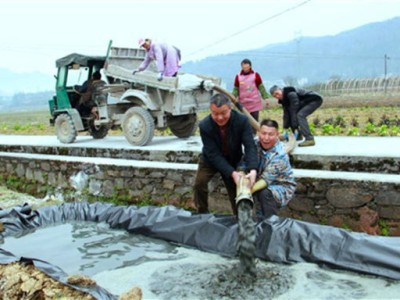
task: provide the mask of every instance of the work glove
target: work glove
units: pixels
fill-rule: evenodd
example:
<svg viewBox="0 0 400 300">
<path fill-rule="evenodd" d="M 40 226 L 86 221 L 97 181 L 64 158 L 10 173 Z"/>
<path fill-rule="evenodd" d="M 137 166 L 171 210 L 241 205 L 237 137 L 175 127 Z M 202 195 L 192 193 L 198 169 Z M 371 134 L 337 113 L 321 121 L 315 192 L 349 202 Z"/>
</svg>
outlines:
<svg viewBox="0 0 400 300">
<path fill-rule="evenodd" d="M 299 135 L 299 133 L 297 129 L 295 130 L 294 131 L 294 135 L 296 141 Z"/>
<path fill-rule="evenodd" d="M 254 193 L 267 187 L 268 186 L 267 182 L 263 179 L 259 179 L 253 186 L 251 190 L 252 193 Z"/>
<path fill-rule="evenodd" d="M 287 140 L 289 139 L 288 134 L 289 133 L 285 130 L 283 133 L 284 140 L 288 141 Z"/>
<path fill-rule="evenodd" d="M 163 74 L 164 73 L 160 72 L 157 77 L 158 82 L 159 81 L 162 81 L 163 79 Z"/>
<path fill-rule="evenodd" d="M 141 70 L 137 69 L 134 69 L 136 70 L 133 70 L 132 75 L 134 75 Z"/>
</svg>

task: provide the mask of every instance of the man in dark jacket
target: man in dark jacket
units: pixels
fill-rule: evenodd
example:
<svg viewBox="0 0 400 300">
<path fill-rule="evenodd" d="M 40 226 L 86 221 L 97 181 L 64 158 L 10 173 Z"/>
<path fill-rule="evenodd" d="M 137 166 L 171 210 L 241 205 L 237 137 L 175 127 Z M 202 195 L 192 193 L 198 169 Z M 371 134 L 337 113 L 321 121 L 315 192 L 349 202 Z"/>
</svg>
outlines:
<svg viewBox="0 0 400 300">
<path fill-rule="evenodd" d="M 203 147 L 198 166 L 194 187 L 194 200 L 199 213 L 208 213 L 208 183 L 218 171 L 221 175 L 228 193 L 234 215 L 238 215 L 235 201 L 236 195 L 236 184 L 238 184 L 241 176 L 237 169 L 242 157 L 245 165 L 246 176 L 250 182 L 250 189 L 255 181 L 257 173 L 258 161 L 256 147 L 253 137 L 252 130 L 249 121 L 245 115 L 231 109 L 230 101 L 228 97 L 222 94 L 216 94 L 210 100 L 210 107 L 211 113 L 200 122 L 199 126 Z"/>
<path fill-rule="evenodd" d="M 75 92 L 81 95 L 77 109 L 82 116 L 88 116 L 91 112 L 98 119 L 97 107 L 95 102 L 92 97 L 96 90 L 97 89 L 107 83 L 101 79 L 101 75 L 100 71 L 95 71 L 92 75 L 91 79 L 87 80 L 81 85 L 75 85 L 74 88 Z"/>
<path fill-rule="evenodd" d="M 311 114 L 319 107 L 320 107 L 323 101 L 322 97 L 318 94 L 314 92 L 289 86 L 281 88 L 276 85 L 270 88 L 270 93 L 274 98 L 278 99 L 278 103 L 283 106 L 283 120 L 284 136 L 289 127 L 297 138 L 299 132 L 306 140 L 298 145 L 302 147 L 315 145 L 314 137 L 311 133 L 307 120 L 307 116 Z"/>
</svg>

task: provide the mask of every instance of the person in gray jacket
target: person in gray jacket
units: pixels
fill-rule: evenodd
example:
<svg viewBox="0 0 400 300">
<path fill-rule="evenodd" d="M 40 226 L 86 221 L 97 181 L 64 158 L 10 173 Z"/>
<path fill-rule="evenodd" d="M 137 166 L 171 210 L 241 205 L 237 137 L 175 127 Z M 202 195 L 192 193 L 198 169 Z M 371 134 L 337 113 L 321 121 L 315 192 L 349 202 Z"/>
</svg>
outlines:
<svg viewBox="0 0 400 300">
<path fill-rule="evenodd" d="M 289 86 L 282 88 L 275 85 L 270 88 L 270 93 L 274 98 L 278 99 L 278 103 L 282 105 L 283 109 L 283 120 L 284 136 L 287 135 L 287 131 L 290 127 L 297 140 L 300 135 L 304 136 L 305 140 L 297 146 L 303 147 L 315 145 L 315 141 L 313 135 L 312 135 L 306 118 L 315 111 L 319 107 L 322 105 L 323 100 L 321 96 L 315 92 Z"/>
</svg>

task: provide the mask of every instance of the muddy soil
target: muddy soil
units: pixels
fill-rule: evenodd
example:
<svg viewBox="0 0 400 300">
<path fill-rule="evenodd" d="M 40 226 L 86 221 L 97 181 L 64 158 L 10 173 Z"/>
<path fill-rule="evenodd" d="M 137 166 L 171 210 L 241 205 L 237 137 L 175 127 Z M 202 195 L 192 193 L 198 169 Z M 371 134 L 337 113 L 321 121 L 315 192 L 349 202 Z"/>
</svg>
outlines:
<svg viewBox="0 0 400 300">
<path fill-rule="evenodd" d="M 97 300 L 92 295 L 76 290 L 53 279 L 33 266 L 33 265 L 16 262 L 5 265 L 0 265 L 0 299 L 9 300 L 37 300 L 58 299 L 71 300 L 75 299 L 84 300 Z M 73 275 L 67 278 L 68 283 L 88 287 L 97 283 L 89 277 L 78 275 Z M 142 291 L 139 287 L 135 287 L 119 296 L 118 300 L 142 300 Z"/>
<path fill-rule="evenodd" d="M 72 299 L 93 300 L 96 299 L 92 296 L 77 290 L 71 288 L 56 281 L 44 273 L 34 267 L 35 266 L 19 263 L 12 263 L 7 265 L 0 265 L 0 299 L 20 300 L 23 299 L 34 299 L 38 300 L 45 299 Z"/>
<path fill-rule="evenodd" d="M 51 205 L 55 205 L 63 203 L 62 197 L 58 195 L 53 195 L 47 196 L 43 199 L 39 199 L 27 194 L 17 192 L 10 190 L 5 187 L 0 185 L 0 209 L 6 209 L 12 207 L 26 204 L 30 206 L 34 209 L 36 209 L 42 206 Z"/>
</svg>

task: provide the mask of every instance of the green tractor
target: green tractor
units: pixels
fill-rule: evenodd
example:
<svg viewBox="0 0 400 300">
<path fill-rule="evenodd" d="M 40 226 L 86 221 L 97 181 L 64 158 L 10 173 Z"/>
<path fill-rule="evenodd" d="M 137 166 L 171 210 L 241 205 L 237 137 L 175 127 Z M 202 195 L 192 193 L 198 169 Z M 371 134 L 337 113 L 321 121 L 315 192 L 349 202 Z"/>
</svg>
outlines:
<svg viewBox="0 0 400 300">
<path fill-rule="evenodd" d="M 105 63 L 106 57 L 100 56 L 88 56 L 74 53 L 57 60 L 56 63 L 58 70 L 56 78 L 56 94 L 49 102 L 49 106 L 51 115 L 50 124 L 55 127 L 58 140 L 63 143 L 73 143 L 77 136 L 78 132 L 83 131 L 88 131 L 96 139 L 101 139 L 106 136 L 110 128 L 109 124 L 96 124 L 96 114 L 79 109 L 80 104 L 80 100 L 82 96 L 75 88 L 76 85 L 81 85 L 86 81 L 91 79 L 93 74 L 103 68 Z M 101 101 L 104 95 L 94 92 L 92 96 L 95 102 Z"/>
</svg>

